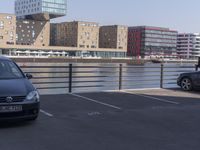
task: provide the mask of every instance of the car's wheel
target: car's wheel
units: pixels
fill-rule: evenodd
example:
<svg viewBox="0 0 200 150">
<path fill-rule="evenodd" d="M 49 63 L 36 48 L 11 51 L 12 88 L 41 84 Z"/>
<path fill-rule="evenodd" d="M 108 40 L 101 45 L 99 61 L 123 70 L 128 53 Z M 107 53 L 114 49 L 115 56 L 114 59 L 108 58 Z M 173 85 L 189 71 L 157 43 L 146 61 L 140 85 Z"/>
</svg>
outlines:
<svg viewBox="0 0 200 150">
<path fill-rule="evenodd" d="M 191 91 L 193 89 L 193 85 L 191 79 L 190 79 L 186 77 L 182 79 L 181 82 L 181 88 L 185 91 Z"/>
</svg>

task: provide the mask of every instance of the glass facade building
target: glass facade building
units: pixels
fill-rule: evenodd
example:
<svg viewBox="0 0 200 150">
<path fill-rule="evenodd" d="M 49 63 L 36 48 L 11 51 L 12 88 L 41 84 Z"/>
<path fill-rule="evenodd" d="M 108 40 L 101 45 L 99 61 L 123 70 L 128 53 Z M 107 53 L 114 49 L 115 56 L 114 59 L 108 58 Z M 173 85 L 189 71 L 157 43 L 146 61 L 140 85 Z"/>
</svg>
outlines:
<svg viewBox="0 0 200 150">
<path fill-rule="evenodd" d="M 171 30 L 167 28 L 153 27 L 144 26 L 141 26 L 137 27 L 130 27 L 128 33 L 128 55 L 130 56 L 143 57 L 141 58 L 150 57 L 176 57 L 176 53 L 177 47 L 176 49 L 177 40 L 177 36 L 178 32 L 176 31 Z"/>
<path fill-rule="evenodd" d="M 16 0 L 15 3 L 15 13 L 18 18 L 29 19 L 31 18 L 39 20 L 48 20 L 54 18 L 60 17 L 66 15 L 67 11 L 67 0 Z"/>
<path fill-rule="evenodd" d="M 66 0 L 42 0 L 42 13 L 46 13 L 46 12 L 51 14 L 60 15 L 65 15 L 66 13 L 67 8 L 65 7 L 67 7 Z"/>
</svg>

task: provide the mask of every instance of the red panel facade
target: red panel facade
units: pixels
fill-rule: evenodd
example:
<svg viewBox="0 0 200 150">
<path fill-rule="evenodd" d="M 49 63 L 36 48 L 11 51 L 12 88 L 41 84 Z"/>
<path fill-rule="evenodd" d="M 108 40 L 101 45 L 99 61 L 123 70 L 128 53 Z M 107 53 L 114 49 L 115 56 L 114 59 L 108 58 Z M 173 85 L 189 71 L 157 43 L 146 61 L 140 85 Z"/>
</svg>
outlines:
<svg viewBox="0 0 200 150">
<path fill-rule="evenodd" d="M 128 30 L 128 56 L 133 56 L 140 57 L 141 55 L 141 50 L 142 34 L 142 29 L 130 28 Z"/>
</svg>

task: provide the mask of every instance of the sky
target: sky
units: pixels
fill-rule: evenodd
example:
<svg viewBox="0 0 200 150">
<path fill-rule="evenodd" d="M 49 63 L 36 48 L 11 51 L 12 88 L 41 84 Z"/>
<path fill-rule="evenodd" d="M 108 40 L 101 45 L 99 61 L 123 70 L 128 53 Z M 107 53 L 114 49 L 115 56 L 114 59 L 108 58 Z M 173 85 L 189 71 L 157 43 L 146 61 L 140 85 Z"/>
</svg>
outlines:
<svg viewBox="0 0 200 150">
<path fill-rule="evenodd" d="M 182 32 L 200 32 L 200 0 L 67 0 L 68 8 L 67 12 L 67 16 L 58 19 L 54 19 L 53 22 L 68 21 L 74 21 L 72 20 L 81 21 L 86 21 L 97 22 L 101 25 L 113 25 L 115 24 L 131 26 L 144 25 L 152 26 L 165 27 Z M 0 13 L 14 13 L 14 0 L 0 0 Z"/>
</svg>

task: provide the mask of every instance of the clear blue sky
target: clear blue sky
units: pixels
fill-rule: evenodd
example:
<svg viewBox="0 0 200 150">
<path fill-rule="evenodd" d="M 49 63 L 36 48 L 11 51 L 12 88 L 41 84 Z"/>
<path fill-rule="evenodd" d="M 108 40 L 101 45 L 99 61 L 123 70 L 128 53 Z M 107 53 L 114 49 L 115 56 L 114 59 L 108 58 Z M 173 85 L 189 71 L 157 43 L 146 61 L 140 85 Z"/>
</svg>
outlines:
<svg viewBox="0 0 200 150">
<path fill-rule="evenodd" d="M 116 24 L 126 25 L 130 26 L 141 25 L 160 26 L 175 29 L 181 32 L 200 32 L 200 0 L 68 0 L 68 12 L 67 16 L 53 21 L 70 21 L 74 20 L 89 21 L 99 22 L 101 25 Z M 14 0 L 0 0 L 0 12 L 14 13 Z"/>
</svg>

